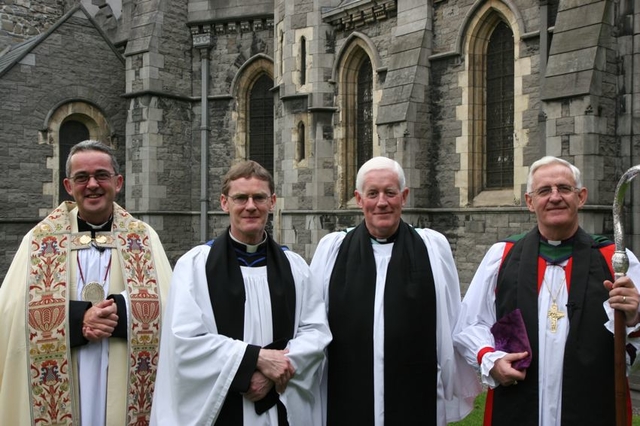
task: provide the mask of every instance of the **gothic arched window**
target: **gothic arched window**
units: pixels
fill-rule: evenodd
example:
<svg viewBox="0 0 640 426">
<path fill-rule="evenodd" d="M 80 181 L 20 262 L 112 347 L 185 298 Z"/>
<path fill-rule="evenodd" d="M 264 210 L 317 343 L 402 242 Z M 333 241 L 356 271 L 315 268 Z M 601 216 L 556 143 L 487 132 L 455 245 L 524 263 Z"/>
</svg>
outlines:
<svg viewBox="0 0 640 426">
<path fill-rule="evenodd" d="M 357 172 L 366 161 L 381 153 L 376 126 L 377 101 L 383 93 L 379 84 L 379 73 L 382 68 L 381 61 L 374 44 L 367 36 L 357 33 L 350 36 L 338 54 L 340 59 L 335 63 L 334 72 L 338 89 L 336 101 L 338 111 L 335 142 L 336 146 L 335 185 L 337 200 L 341 208 L 358 208 L 354 194 Z"/>
</svg>

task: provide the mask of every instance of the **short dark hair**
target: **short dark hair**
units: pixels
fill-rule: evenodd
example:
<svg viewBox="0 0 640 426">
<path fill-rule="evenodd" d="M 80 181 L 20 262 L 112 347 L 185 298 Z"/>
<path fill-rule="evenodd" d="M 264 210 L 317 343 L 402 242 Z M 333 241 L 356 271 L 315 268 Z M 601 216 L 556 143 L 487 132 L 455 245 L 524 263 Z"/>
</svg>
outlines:
<svg viewBox="0 0 640 426">
<path fill-rule="evenodd" d="M 232 181 L 242 178 L 248 179 L 252 177 L 268 182 L 269 188 L 271 194 L 275 193 L 275 187 L 272 175 L 262 166 L 258 163 L 252 160 L 246 160 L 232 166 L 223 178 L 222 194 L 226 196 L 228 194 L 230 187 Z"/>
<path fill-rule="evenodd" d="M 66 161 L 66 176 L 70 178 L 71 170 L 71 159 L 73 155 L 79 152 L 94 151 L 98 151 L 106 153 L 110 156 L 113 170 L 116 175 L 120 175 L 119 169 L 119 165 L 115 155 L 115 151 L 109 146 L 99 141 L 95 140 L 86 140 L 81 142 L 80 142 L 73 146 L 70 151 Z"/>
</svg>

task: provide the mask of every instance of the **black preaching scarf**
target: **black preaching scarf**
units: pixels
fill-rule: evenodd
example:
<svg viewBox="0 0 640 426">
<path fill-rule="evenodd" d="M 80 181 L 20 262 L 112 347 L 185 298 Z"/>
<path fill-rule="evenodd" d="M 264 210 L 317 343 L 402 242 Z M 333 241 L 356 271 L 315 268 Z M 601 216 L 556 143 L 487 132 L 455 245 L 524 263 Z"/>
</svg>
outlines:
<svg viewBox="0 0 640 426">
<path fill-rule="evenodd" d="M 568 315 L 560 321 L 570 321 L 563 363 L 563 381 L 561 422 L 563 426 L 604 425 L 615 425 L 613 357 L 613 335 L 603 325 L 608 319 L 602 305 L 609 297 L 602 281 L 612 278 L 609 267 L 592 237 L 579 228 L 573 242 L 573 263 L 568 302 L 564 309 Z M 515 386 L 495 388 L 492 412 L 492 426 L 511 425 L 538 426 L 538 382 L 539 360 L 538 321 L 538 257 L 541 238 L 538 229 L 534 229 L 516 243 L 506 256 L 498 276 L 496 292 L 496 315 L 498 319 L 517 308 L 522 311 L 533 354 L 531 366 L 527 370 L 526 378 Z"/>
<path fill-rule="evenodd" d="M 437 412 L 436 292 L 429 258 L 425 243 L 413 228 L 401 221 L 387 272 L 384 299 L 384 401 L 385 423 L 397 425 L 435 425 Z M 365 226 L 362 222 L 345 237 L 341 245 L 330 280 L 328 317 L 333 339 L 328 348 L 328 426 L 374 425 L 373 366 L 373 328 L 376 267 L 371 238 Z"/>
<path fill-rule="evenodd" d="M 219 334 L 240 340 L 244 339 L 244 324 L 245 298 L 244 281 L 235 250 L 228 231 L 214 241 L 206 262 L 206 273 L 211 303 Z M 272 316 L 274 348 L 283 349 L 294 334 L 294 324 L 296 300 L 294 280 L 290 264 L 281 247 L 267 233 L 266 250 L 267 277 L 270 294 Z M 241 425 L 243 420 L 242 411 L 242 394 L 229 391 L 215 425 Z M 267 409 L 277 402 L 277 394 L 269 396 L 273 403 Z M 279 415 L 282 415 L 283 406 L 279 403 Z"/>
</svg>

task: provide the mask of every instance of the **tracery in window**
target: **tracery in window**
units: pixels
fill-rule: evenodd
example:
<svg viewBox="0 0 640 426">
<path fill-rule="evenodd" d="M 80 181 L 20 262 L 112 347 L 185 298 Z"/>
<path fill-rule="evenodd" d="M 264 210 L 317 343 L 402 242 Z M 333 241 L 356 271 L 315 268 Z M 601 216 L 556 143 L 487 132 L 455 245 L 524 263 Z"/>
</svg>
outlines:
<svg viewBox="0 0 640 426">
<path fill-rule="evenodd" d="M 379 72 L 383 68 L 381 59 L 372 40 L 364 34 L 355 31 L 346 41 L 337 54 L 338 58 L 334 66 L 333 73 L 337 86 L 336 104 L 338 112 L 334 129 L 335 133 L 336 154 L 335 161 L 336 181 L 335 185 L 337 200 L 341 208 L 358 208 L 354 195 L 356 177 L 358 169 L 364 162 L 376 155 L 381 155 L 376 125 L 377 115 L 377 105 L 382 95 Z"/>
<path fill-rule="evenodd" d="M 524 91 L 525 79 L 531 78 L 533 69 L 531 56 L 521 54 L 521 35 L 526 33 L 522 17 L 517 8 L 498 0 L 488 0 L 470 15 L 463 25 L 465 37 L 460 39 L 460 49 L 464 56 L 464 66 L 457 77 L 461 91 L 461 107 L 455 113 L 462 126 L 460 136 L 456 138 L 456 152 L 460 157 L 459 167 L 455 174 L 455 187 L 459 189 L 460 206 L 500 206 L 521 204 L 523 191 L 526 187 L 527 168 L 524 164 L 524 149 L 529 144 L 530 136 L 524 125 L 524 112 L 530 108 L 530 95 Z"/>
</svg>

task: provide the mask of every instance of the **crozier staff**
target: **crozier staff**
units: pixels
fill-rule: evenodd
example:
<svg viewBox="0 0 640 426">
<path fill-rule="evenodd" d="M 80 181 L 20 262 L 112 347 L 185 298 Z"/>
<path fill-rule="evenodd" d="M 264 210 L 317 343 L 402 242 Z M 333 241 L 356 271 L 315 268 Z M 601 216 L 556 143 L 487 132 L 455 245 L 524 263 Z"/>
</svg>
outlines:
<svg viewBox="0 0 640 426">
<path fill-rule="evenodd" d="M 640 300 L 637 285 L 640 281 L 640 266 L 634 254 L 627 250 L 630 263 L 628 275 L 613 281 L 612 257 L 615 247 L 612 242 L 602 237 L 587 234 L 579 225 L 578 211 L 587 201 L 587 188 L 583 187 L 579 170 L 563 159 L 547 156 L 533 163 L 530 168 L 525 197 L 529 210 L 536 214 L 537 226 L 528 233 L 512 237 L 491 247 L 478 268 L 463 301 L 461 313 L 454 335 L 457 348 L 480 373 L 484 383 L 490 387 L 485 414 L 485 425 L 578 426 L 615 424 L 613 325 L 613 308 L 624 311 L 628 335 L 628 362 L 634 362 L 638 340 L 635 334 L 639 320 L 638 307 Z M 528 356 L 527 352 L 509 353 L 495 350 L 495 342 L 489 328 L 498 320 L 517 308 L 522 311 L 532 352 L 531 366 L 524 370 L 515 369 L 511 364 Z"/>
</svg>

